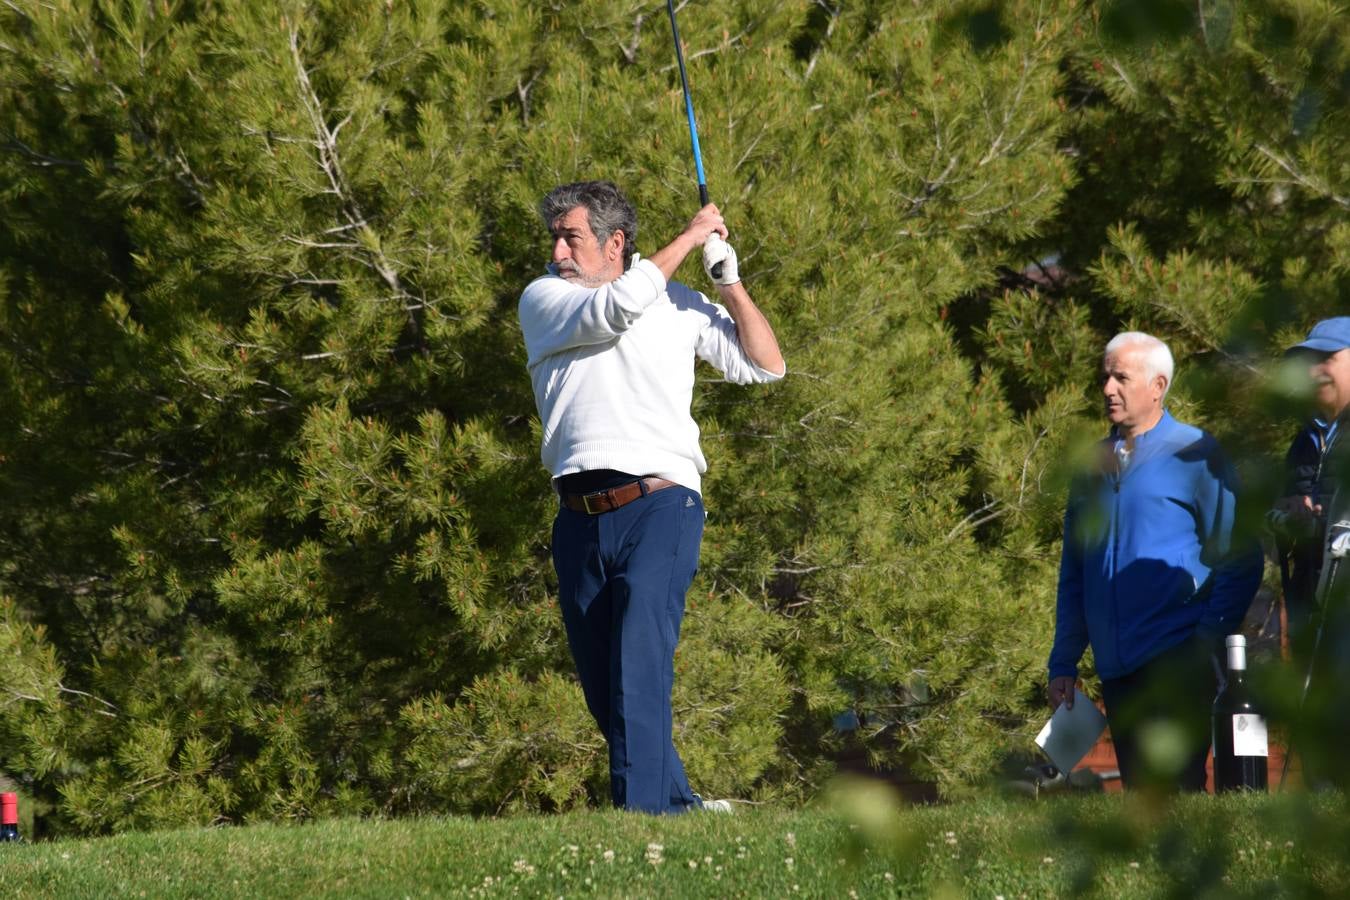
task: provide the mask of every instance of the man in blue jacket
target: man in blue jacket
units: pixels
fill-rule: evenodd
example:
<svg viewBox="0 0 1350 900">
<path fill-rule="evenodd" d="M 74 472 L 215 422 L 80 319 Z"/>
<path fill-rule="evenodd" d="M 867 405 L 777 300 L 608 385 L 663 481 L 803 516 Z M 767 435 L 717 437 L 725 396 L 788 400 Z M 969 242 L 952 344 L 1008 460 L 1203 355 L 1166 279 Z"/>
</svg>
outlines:
<svg viewBox="0 0 1350 900">
<path fill-rule="evenodd" d="M 1112 426 L 1093 471 L 1074 482 L 1066 509 L 1055 637 L 1048 664 L 1050 706 L 1072 705 L 1079 659 L 1091 645 L 1123 783 L 1130 788 L 1153 784 L 1196 791 L 1205 790 L 1205 761 L 1210 741 L 1210 708 L 1215 695 L 1222 637 L 1238 629 L 1262 576 L 1262 558 L 1258 543 L 1234 538 L 1236 478 L 1213 436 L 1172 418 L 1162 405 L 1174 373 L 1171 353 L 1162 341 L 1140 332 L 1117 334 L 1106 346 L 1101 377 L 1106 415 Z"/>
</svg>

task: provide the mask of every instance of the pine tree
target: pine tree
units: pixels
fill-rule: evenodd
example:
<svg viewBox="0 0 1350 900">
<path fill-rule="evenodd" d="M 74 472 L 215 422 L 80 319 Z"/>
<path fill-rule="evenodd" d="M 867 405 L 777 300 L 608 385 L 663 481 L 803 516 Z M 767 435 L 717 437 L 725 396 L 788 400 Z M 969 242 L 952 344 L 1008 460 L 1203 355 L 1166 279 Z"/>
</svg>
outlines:
<svg viewBox="0 0 1350 900">
<path fill-rule="evenodd" d="M 548 811 L 604 801 L 606 752 L 584 708 L 560 627 L 547 542 L 553 507 L 514 308 L 547 256 L 536 200 L 557 182 L 600 177 L 618 180 L 640 208 L 639 251 L 654 251 L 695 213 L 697 197 L 669 26 L 662 3 L 410 2 L 8 3 L 0 13 L 0 517 L 0 765 L 50 808 L 49 828 L 91 831 L 354 813 Z M 736 0 L 678 7 L 710 190 L 727 217 L 747 285 L 780 334 L 791 375 L 780 385 L 734 389 L 700 368 L 694 409 L 707 459 L 708 527 L 677 660 L 675 735 L 695 787 L 707 795 L 799 796 L 814 791 L 846 744 L 959 793 L 1026 741 L 1041 715 L 1063 497 L 1062 462 L 1098 423 L 1089 392 L 1100 346 L 1115 328 L 1138 324 L 1171 340 L 1181 362 L 1178 408 L 1254 454 L 1279 444 L 1258 380 L 1261 361 L 1345 298 L 1343 19 L 1311 0 L 1150 4 L 1152 19 L 1131 18 L 1130 5 L 1039 2 L 901 4 Z M 841 735 L 833 721 L 849 709 L 862 727 Z M 705 289 L 695 261 L 678 277 Z"/>
</svg>

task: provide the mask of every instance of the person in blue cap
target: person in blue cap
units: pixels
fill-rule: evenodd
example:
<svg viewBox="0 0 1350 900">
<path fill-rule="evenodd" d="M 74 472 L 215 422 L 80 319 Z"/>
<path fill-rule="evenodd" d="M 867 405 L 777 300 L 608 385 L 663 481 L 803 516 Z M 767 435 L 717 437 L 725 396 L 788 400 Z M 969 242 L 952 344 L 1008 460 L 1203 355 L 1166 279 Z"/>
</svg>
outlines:
<svg viewBox="0 0 1350 900">
<path fill-rule="evenodd" d="M 1268 515 L 1274 533 L 1283 584 L 1290 650 L 1302 687 L 1290 726 L 1290 743 L 1301 761 L 1303 782 L 1313 788 L 1350 786 L 1343 761 L 1344 749 L 1350 739 L 1350 725 L 1343 711 L 1345 686 L 1350 678 L 1350 608 L 1346 561 L 1350 532 L 1350 437 L 1344 433 L 1350 426 L 1350 315 L 1318 321 L 1304 341 L 1287 350 L 1286 356 L 1305 366 L 1312 388 L 1313 417 L 1297 433 L 1287 452 L 1285 493 Z"/>
<path fill-rule="evenodd" d="M 1285 483 L 1282 497 L 1275 504 L 1268 518 L 1276 538 L 1277 556 L 1280 565 L 1289 639 L 1295 643 L 1301 640 L 1314 612 L 1316 590 L 1323 563 L 1323 546 L 1326 536 L 1326 509 L 1338 485 L 1338 466 L 1331 463 L 1338 446 L 1350 446 L 1350 440 L 1342 434 L 1350 405 L 1350 315 L 1318 321 L 1304 341 L 1287 350 L 1286 356 L 1305 364 L 1312 384 L 1315 415 L 1302 427 L 1289 446 L 1285 460 Z"/>
</svg>

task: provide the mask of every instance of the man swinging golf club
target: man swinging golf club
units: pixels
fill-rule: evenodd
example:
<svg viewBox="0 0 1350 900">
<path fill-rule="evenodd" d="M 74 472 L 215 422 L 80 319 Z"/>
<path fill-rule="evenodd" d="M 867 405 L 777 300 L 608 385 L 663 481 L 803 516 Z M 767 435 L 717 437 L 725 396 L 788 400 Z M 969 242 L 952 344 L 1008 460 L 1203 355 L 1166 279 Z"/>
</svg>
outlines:
<svg viewBox="0 0 1350 900">
<path fill-rule="evenodd" d="M 616 807 L 663 815 L 700 807 L 729 810 L 726 800 L 703 802 L 690 788 L 672 738 L 673 657 L 684 611 L 685 593 L 696 572 L 704 520 L 699 480 L 706 467 L 691 411 L 695 357 L 705 360 L 736 384 L 782 379 L 786 367 L 771 327 L 742 284 L 723 218 L 715 205 L 705 205 L 673 240 L 644 260 L 635 251 L 636 211 L 615 185 L 603 180 L 560 185 L 542 199 L 539 213 L 553 240 L 549 273 L 531 282 L 520 297 L 519 314 L 542 432 L 542 458 L 561 500 L 551 543 L 563 621 L 588 708 L 608 741 L 612 800 Z M 722 303 L 670 279 L 687 255 L 699 247 Z"/>
</svg>

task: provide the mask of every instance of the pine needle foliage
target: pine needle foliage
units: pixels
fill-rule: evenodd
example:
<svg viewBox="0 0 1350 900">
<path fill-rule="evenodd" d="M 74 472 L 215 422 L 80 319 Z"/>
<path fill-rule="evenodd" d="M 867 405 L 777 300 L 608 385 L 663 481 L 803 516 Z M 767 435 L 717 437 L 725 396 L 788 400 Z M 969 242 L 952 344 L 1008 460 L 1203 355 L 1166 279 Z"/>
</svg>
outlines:
<svg viewBox="0 0 1350 900">
<path fill-rule="evenodd" d="M 557 612 L 547 543 L 553 511 L 514 306 L 547 255 L 534 204 L 556 182 L 604 176 L 622 183 L 640 208 L 639 250 L 655 251 L 697 207 L 683 103 L 664 4 L 310 0 L 14 0 L 0 12 L 0 703 L 0 766 L 40 802 L 46 829 L 86 833 L 355 813 L 501 813 L 603 804 L 606 757 L 574 680 Z M 1275 449 L 1288 422 L 1272 415 L 1262 364 L 1320 316 L 1344 310 L 1350 234 L 1346 221 L 1346 16 L 1321 0 L 1231 0 L 1133 5 L 1050 0 L 908 4 L 737 0 L 679 5 L 709 184 L 731 225 L 745 278 L 784 343 L 791 376 L 775 387 L 732 388 L 701 368 L 694 406 L 709 463 L 707 532 L 677 663 L 676 736 L 694 785 L 706 794 L 789 799 L 812 794 L 841 753 L 857 750 L 957 794 L 977 784 L 1037 726 L 1051 623 L 1066 457 L 1098 425 L 1091 389 L 1099 348 L 1115 329 L 1140 326 L 1171 340 L 1183 370 L 1176 406 L 1252 455 Z"/>
</svg>

